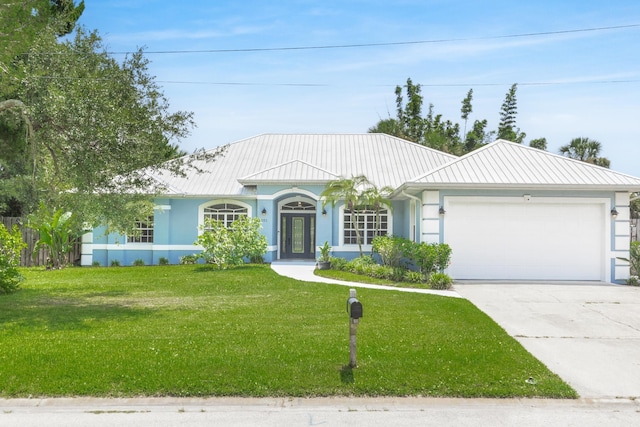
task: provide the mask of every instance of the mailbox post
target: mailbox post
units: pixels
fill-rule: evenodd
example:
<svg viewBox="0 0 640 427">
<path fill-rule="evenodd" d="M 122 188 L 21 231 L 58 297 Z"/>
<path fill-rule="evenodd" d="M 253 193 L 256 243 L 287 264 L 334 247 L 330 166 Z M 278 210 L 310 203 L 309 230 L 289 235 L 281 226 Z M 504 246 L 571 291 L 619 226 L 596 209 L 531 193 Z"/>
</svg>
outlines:
<svg viewBox="0 0 640 427">
<path fill-rule="evenodd" d="M 349 314 L 350 324 L 350 359 L 349 366 L 353 368 L 357 367 L 356 344 L 357 326 L 361 317 L 363 317 L 363 307 L 356 297 L 356 289 L 350 289 L 350 296 L 347 302 L 347 313 Z"/>
</svg>

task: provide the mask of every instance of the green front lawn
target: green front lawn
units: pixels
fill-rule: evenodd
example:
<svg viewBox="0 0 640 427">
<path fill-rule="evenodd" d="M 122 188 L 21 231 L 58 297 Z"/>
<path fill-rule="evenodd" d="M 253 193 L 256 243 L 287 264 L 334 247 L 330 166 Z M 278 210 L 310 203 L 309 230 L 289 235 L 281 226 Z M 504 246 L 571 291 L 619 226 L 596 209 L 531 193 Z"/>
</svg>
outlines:
<svg viewBox="0 0 640 427">
<path fill-rule="evenodd" d="M 526 351 L 490 319 L 466 300 L 379 290 L 360 289 L 357 294 L 365 309 L 358 330 L 358 368 L 347 369 L 349 329 L 345 308 L 349 290 L 345 287 L 301 282 L 276 275 L 268 266 L 249 266 L 227 271 L 216 271 L 194 265 L 157 267 L 70 268 L 60 271 L 23 270 L 27 279 L 18 293 L 0 296 L 0 397 L 53 396 L 251 396 L 408 395 L 476 397 L 577 397 L 575 392 Z M 526 381 L 530 377 L 535 378 L 535 385 Z"/>
</svg>

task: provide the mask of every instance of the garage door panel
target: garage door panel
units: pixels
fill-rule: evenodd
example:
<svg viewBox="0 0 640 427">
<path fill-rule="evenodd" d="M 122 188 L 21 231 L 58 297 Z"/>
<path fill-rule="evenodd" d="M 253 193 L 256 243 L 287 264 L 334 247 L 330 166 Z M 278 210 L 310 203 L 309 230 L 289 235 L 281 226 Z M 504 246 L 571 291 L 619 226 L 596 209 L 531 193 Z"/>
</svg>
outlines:
<svg viewBox="0 0 640 427">
<path fill-rule="evenodd" d="M 483 202 L 461 200 L 449 203 L 444 222 L 444 241 L 452 247 L 452 264 L 448 272 L 456 279 L 581 280 L 603 280 L 604 218 L 603 204 L 565 203 Z"/>
</svg>

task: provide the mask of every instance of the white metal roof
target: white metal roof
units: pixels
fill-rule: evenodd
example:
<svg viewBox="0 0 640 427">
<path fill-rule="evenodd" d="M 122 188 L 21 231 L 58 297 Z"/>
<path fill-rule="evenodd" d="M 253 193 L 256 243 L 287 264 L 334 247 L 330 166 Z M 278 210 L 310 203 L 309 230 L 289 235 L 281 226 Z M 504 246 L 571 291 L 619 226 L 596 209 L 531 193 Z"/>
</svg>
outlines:
<svg viewBox="0 0 640 427">
<path fill-rule="evenodd" d="M 467 187 L 480 188 L 538 188 L 613 189 L 620 191 L 640 191 L 640 179 L 601 167 L 519 144 L 503 140 L 498 140 L 490 144 L 437 168 L 427 172 L 409 181 L 404 187 L 459 188 Z"/>
<path fill-rule="evenodd" d="M 275 166 L 240 179 L 239 182 L 244 185 L 264 183 L 280 183 L 285 182 L 308 183 L 323 183 L 340 178 L 339 176 L 310 164 L 299 160 L 294 160 Z"/>
<path fill-rule="evenodd" d="M 242 184 L 272 183 L 322 183 L 341 177 L 364 175 L 377 186 L 390 186 L 395 189 L 411 179 L 452 161 L 458 157 L 384 134 L 264 134 L 229 144 L 224 155 L 212 162 L 196 161 L 195 165 L 204 172 L 188 171 L 185 177 L 174 176 L 169 174 L 153 175 L 167 187 L 166 195 L 203 196 L 233 196 L 249 194 Z"/>
</svg>

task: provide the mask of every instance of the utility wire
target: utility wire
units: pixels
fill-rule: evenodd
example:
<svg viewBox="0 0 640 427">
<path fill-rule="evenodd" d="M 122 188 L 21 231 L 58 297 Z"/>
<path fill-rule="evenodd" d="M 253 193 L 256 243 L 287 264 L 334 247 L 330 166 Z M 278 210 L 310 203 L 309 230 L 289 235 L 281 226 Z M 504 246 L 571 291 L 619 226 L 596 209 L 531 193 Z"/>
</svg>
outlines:
<svg viewBox="0 0 640 427">
<path fill-rule="evenodd" d="M 145 54 L 192 54 L 215 53 L 269 52 L 274 51 L 290 51 L 309 50 L 336 49 L 391 46 L 407 45 L 426 44 L 449 43 L 453 42 L 487 40 L 530 37 L 602 31 L 621 29 L 635 28 L 640 27 L 640 24 L 623 25 L 553 31 L 526 33 L 506 35 L 463 38 L 455 38 L 411 41 L 371 43 L 331 45 L 307 46 L 278 47 L 268 48 L 245 48 L 223 49 L 193 50 L 170 50 L 144 51 Z M 107 53 L 112 54 L 131 54 L 131 51 L 115 51 Z"/>
<path fill-rule="evenodd" d="M 273 83 L 255 82 L 195 81 L 173 80 L 154 80 L 155 83 L 166 84 L 216 86 L 244 86 L 267 87 L 316 87 L 320 88 L 333 87 L 340 87 L 343 85 L 338 85 L 326 83 Z M 640 83 L 640 79 L 623 79 L 619 80 L 566 81 L 532 82 L 519 82 L 517 86 L 553 86 L 570 85 L 617 84 Z M 426 84 L 420 83 L 420 87 L 482 87 L 505 86 L 511 86 L 514 82 L 506 83 L 488 82 L 490 83 L 442 83 Z M 109 81 L 114 80 L 109 78 L 93 77 L 44 76 L 31 76 L 30 79 L 62 80 L 71 81 L 85 80 L 100 81 Z M 385 84 L 368 84 L 361 87 L 394 87 L 397 85 Z"/>
</svg>

